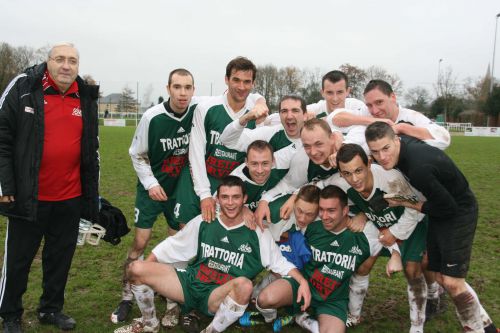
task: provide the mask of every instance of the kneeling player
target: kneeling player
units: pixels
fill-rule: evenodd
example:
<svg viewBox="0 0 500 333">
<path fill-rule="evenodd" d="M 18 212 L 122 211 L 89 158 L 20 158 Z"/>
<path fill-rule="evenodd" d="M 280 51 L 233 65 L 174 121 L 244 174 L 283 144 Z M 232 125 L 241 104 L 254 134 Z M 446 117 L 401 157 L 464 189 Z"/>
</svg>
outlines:
<svg viewBox="0 0 500 333">
<path fill-rule="evenodd" d="M 367 217 L 380 231 L 380 241 L 385 245 L 389 246 L 395 244 L 396 240 L 401 240 L 400 248 L 406 277 L 408 281 L 408 295 L 410 307 L 411 333 L 423 332 L 423 327 L 425 320 L 425 314 L 427 287 L 423 274 L 421 264 L 423 254 L 425 250 L 425 243 L 427 228 L 427 221 L 424 215 L 413 209 L 402 207 L 389 207 L 383 196 L 392 193 L 398 193 L 418 202 L 418 193 L 406 181 L 402 174 L 396 170 L 384 170 L 380 165 L 372 165 L 361 146 L 354 144 L 345 144 L 339 151 L 336 158 L 340 173 L 351 187 L 346 191 L 349 198 L 358 210 L 362 211 Z M 351 291 L 349 303 L 349 321 L 352 326 L 359 321 L 362 304 L 368 288 L 369 273 L 378 257 L 374 257 L 364 263 L 351 282 Z"/>
<path fill-rule="evenodd" d="M 311 288 L 312 297 L 311 306 L 318 316 L 320 331 L 325 332 L 345 332 L 348 308 L 349 280 L 360 265 L 370 256 L 377 254 L 383 246 L 377 241 L 373 241 L 374 237 L 378 232 L 372 224 L 367 224 L 363 233 L 355 233 L 347 229 L 349 207 L 347 203 L 347 195 L 339 187 L 331 185 L 324 188 L 320 193 L 319 206 L 319 214 L 322 221 L 315 221 L 308 226 L 305 233 L 306 239 L 311 247 L 312 259 L 305 267 L 303 272 L 308 281 Z M 257 300 L 257 304 L 266 316 L 266 309 L 272 309 L 291 305 L 295 311 L 299 311 L 300 303 L 298 295 L 299 285 L 287 277 L 274 282 L 262 291 Z"/>
<path fill-rule="evenodd" d="M 246 197 L 243 182 L 237 177 L 229 176 L 223 179 L 219 187 L 217 196 L 220 206 L 220 215 L 211 223 L 203 223 L 201 215 L 192 220 L 179 233 L 166 239 L 153 250 L 150 260 L 145 262 L 135 261 L 130 264 L 127 271 L 135 297 L 142 314 L 142 319 L 115 331 L 116 333 L 133 332 L 158 332 L 159 324 L 155 314 L 153 298 L 153 289 L 162 295 L 183 304 L 185 310 L 195 309 L 215 318 L 203 332 L 222 332 L 242 315 L 248 304 L 253 289 L 251 280 L 264 268 L 272 270 L 283 275 L 289 274 L 299 284 L 298 299 L 304 300 L 304 308 L 309 305 L 311 295 L 307 282 L 296 268 L 283 257 L 268 231 L 251 230 L 246 227 L 242 215 L 242 210 Z M 191 263 L 186 270 L 178 270 L 162 263 L 175 263 L 189 260 Z"/>
</svg>

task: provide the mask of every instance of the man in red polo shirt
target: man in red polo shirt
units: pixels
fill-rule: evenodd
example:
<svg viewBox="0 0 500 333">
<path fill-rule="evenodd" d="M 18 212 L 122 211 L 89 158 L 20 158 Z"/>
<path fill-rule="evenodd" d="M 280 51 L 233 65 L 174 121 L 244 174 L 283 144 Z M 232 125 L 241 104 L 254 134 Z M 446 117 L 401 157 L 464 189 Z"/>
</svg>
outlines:
<svg viewBox="0 0 500 333">
<path fill-rule="evenodd" d="M 15 78 L 6 89 L 0 100 L 0 213 L 9 217 L 2 278 L 0 282 L 0 315 L 3 319 L 4 332 L 22 332 L 21 319 L 23 311 L 22 296 L 26 289 L 31 264 L 43 238 L 44 242 L 42 257 L 43 273 L 43 292 L 38 310 L 38 317 L 41 323 L 54 325 L 63 330 L 69 330 L 75 328 L 75 321 L 62 313 L 65 286 L 75 249 L 80 217 L 97 222 L 98 208 L 98 166 L 97 106 L 98 87 L 88 85 L 78 76 L 79 56 L 77 49 L 71 43 L 61 43 L 52 47 L 45 63 L 30 68 Z"/>
</svg>

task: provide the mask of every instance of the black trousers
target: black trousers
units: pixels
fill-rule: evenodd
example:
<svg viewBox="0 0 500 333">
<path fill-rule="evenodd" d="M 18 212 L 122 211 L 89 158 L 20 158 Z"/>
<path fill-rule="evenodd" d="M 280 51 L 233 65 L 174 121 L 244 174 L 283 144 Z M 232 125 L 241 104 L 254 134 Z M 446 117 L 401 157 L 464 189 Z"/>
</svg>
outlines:
<svg viewBox="0 0 500 333">
<path fill-rule="evenodd" d="M 20 219 L 10 218 L 8 222 L 2 277 L 0 281 L 0 316 L 7 320 L 22 316 L 23 311 L 22 296 L 27 288 L 28 277 L 32 262 L 40 246 L 43 237 L 44 241 L 42 256 L 43 279 L 42 283 L 43 293 L 40 299 L 38 311 L 44 313 L 61 311 L 64 303 L 64 292 L 71 263 L 75 251 L 78 232 L 81 207 L 81 197 L 55 202 L 42 201 L 38 203 L 37 221 L 33 222 Z"/>
</svg>

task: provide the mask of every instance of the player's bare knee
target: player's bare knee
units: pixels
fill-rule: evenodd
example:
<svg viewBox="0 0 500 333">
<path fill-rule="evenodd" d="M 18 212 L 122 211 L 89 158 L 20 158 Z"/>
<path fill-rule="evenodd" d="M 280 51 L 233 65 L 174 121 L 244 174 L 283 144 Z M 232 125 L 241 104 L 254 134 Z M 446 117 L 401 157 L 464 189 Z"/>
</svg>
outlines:
<svg viewBox="0 0 500 333">
<path fill-rule="evenodd" d="M 142 275 L 144 262 L 138 260 L 134 260 L 128 264 L 126 271 L 127 277 L 131 284 L 138 284 L 139 280 Z"/>
<path fill-rule="evenodd" d="M 407 262 L 405 266 L 405 276 L 406 276 L 408 280 L 414 280 L 421 277 L 423 275 L 420 263 L 416 262 Z"/>
<path fill-rule="evenodd" d="M 452 296 L 454 296 L 463 292 L 467 290 L 465 283 L 465 280 L 461 278 L 457 278 L 444 275 L 441 275 L 442 283 L 443 288 Z"/>
<path fill-rule="evenodd" d="M 256 301 L 259 307 L 265 309 L 269 308 L 273 308 L 276 303 L 275 296 L 274 298 L 275 293 L 272 292 L 272 288 L 266 287 L 259 294 Z"/>
<path fill-rule="evenodd" d="M 239 277 L 233 280 L 234 285 L 233 287 L 234 293 L 241 303 L 245 301 L 248 302 L 251 296 L 253 290 L 253 286 L 252 281 L 245 277 Z"/>
</svg>

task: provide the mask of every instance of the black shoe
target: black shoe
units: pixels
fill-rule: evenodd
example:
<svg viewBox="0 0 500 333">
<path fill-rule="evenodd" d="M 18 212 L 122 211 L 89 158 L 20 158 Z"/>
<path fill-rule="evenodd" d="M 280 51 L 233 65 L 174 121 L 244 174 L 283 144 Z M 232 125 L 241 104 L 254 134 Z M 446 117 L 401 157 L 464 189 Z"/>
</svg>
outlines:
<svg viewBox="0 0 500 333">
<path fill-rule="evenodd" d="M 75 328 L 76 324 L 75 320 L 72 318 L 66 315 L 61 312 L 56 312 L 52 313 L 39 313 L 38 316 L 40 323 L 53 325 L 57 327 L 62 330 L 71 330 Z"/>
<path fill-rule="evenodd" d="M 199 320 L 200 322 L 200 317 L 193 311 L 191 311 L 191 312 L 182 316 L 182 321 L 181 326 L 184 331 L 184 332 L 191 333 L 196 333 L 200 332 L 200 325 Z"/>
<path fill-rule="evenodd" d="M 22 327 L 21 324 L 21 318 L 13 318 L 15 319 L 5 320 L 3 322 L 3 332 L 6 333 L 23 333 Z"/>
<path fill-rule="evenodd" d="M 122 300 L 114 311 L 111 315 L 111 322 L 117 324 L 117 323 L 126 321 L 132 309 L 133 303 L 131 300 Z"/>
<path fill-rule="evenodd" d="M 447 308 L 447 305 L 446 300 L 443 295 L 439 297 L 434 299 L 427 299 L 426 308 L 426 321 L 430 321 L 431 320 L 437 316 L 445 312 Z"/>
</svg>

